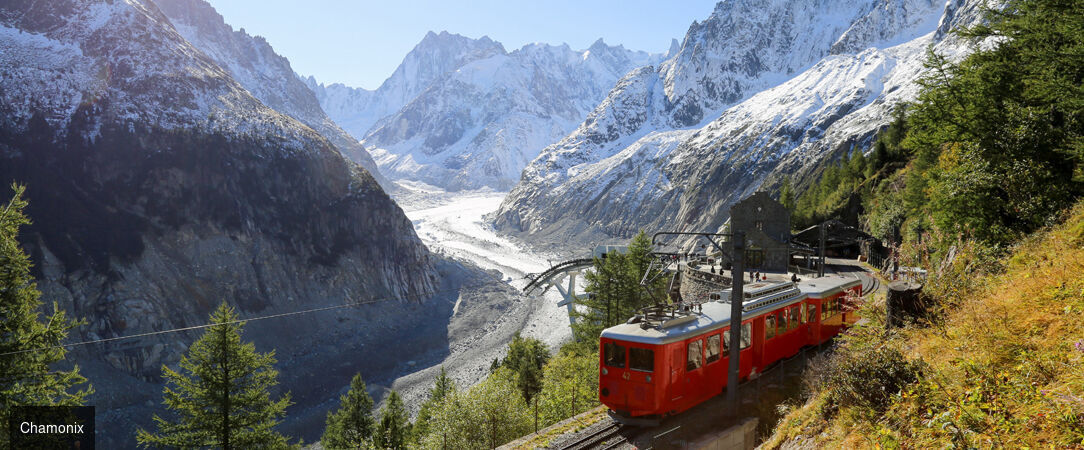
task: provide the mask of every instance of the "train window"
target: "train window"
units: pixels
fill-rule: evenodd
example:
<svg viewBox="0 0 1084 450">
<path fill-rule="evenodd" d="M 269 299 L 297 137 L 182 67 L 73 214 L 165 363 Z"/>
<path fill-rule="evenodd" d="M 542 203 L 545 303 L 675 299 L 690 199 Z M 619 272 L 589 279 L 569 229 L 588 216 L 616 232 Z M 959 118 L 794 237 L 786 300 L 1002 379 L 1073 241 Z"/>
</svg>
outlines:
<svg viewBox="0 0 1084 450">
<path fill-rule="evenodd" d="M 776 314 L 771 314 L 766 316 L 765 323 L 766 335 L 766 339 L 770 339 L 776 335 Z"/>
<path fill-rule="evenodd" d="M 788 329 L 794 329 L 798 327 L 801 316 L 798 305 L 790 308 L 790 312 L 789 325 Z"/>
<path fill-rule="evenodd" d="M 607 342 L 604 347 L 604 356 L 605 364 L 612 367 L 623 368 L 625 367 L 625 348 L 622 346 L 611 342 Z"/>
<path fill-rule="evenodd" d="M 799 307 L 800 308 L 799 315 L 800 319 L 800 323 L 805 324 L 807 321 L 807 306 L 805 303 L 801 303 Z"/>
<path fill-rule="evenodd" d="M 816 305 L 812 303 L 806 304 L 807 322 L 812 323 L 816 321 Z"/>
<path fill-rule="evenodd" d="M 723 332 L 723 351 L 728 352 L 729 352 L 730 344 L 730 332 L 731 331 L 727 330 Z"/>
<path fill-rule="evenodd" d="M 690 342 L 688 346 L 687 371 L 698 369 L 703 365 L 702 356 L 702 343 L 699 339 Z"/>
<path fill-rule="evenodd" d="M 779 327 L 778 334 L 783 334 L 788 328 L 788 318 L 786 309 L 784 307 L 779 313 Z"/>
<path fill-rule="evenodd" d="M 751 330 L 751 323 L 743 323 L 741 330 L 741 349 L 745 349 L 750 347 L 752 341 Z"/>
<path fill-rule="evenodd" d="M 629 348 L 629 369 L 646 372 L 653 372 L 654 360 L 654 353 L 652 349 L 634 348 Z"/>
<path fill-rule="evenodd" d="M 708 337 L 707 339 L 706 358 L 706 362 L 709 363 L 716 361 L 720 359 L 720 335 L 716 334 Z"/>
</svg>

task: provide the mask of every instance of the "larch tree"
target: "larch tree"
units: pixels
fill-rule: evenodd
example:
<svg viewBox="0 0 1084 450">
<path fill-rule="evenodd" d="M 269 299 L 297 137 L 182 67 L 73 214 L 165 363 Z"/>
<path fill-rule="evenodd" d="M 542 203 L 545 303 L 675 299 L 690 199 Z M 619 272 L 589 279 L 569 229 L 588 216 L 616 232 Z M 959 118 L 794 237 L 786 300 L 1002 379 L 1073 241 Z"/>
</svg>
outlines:
<svg viewBox="0 0 1084 450">
<path fill-rule="evenodd" d="M 514 373 L 517 387 L 527 403 L 530 403 L 533 396 L 542 389 L 543 377 L 543 368 L 551 356 L 549 350 L 540 340 L 533 338 L 523 338 L 518 331 L 509 344 L 508 353 L 502 364 Z"/>
<path fill-rule="evenodd" d="M 440 407 L 444 400 L 457 391 L 454 381 L 448 376 L 442 365 L 440 373 L 436 378 L 433 386 L 429 391 L 429 397 L 421 406 L 412 430 L 413 440 L 415 444 L 420 444 L 422 440 L 429 431 L 430 427 L 430 423 L 436 410 Z"/>
<path fill-rule="evenodd" d="M 624 322 L 641 308 L 657 302 L 667 302 L 666 284 L 669 280 L 664 277 L 656 277 L 660 269 L 651 269 L 652 251 L 651 239 L 642 230 L 630 242 L 625 253 L 611 252 L 604 258 L 595 258 L 593 270 L 584 274 L 587 281 L 585 289 L 591 296 L 576 303 L 581 307 L 573 313 L 576 323 L 572 325 L 574 339 L 579 342 L 597 345 L 598 337 L 603 329 Z M 641 286 L 640 281 L 645 278 L 653 281 L 650 286 Z"/>
<path fill-rule="evenodd" d="M 177 416 L 171 420 L 154 415 L 158 431 L 154 433 L 141 429 L 137 433 L 137 442 L 144 447 L 216 447 L 225 449 L 240 448 L 289 448 L 286 438 L 273 429 L 285 415 L 285 409 L 291 404 L 288 392 L 277 400 L 271 399 L 270 391 L 277 383 L 278 372 L 272 367 L 275 362 L 274 352 L 258 353 L 252 343 L 242 343 L 241 334 L 243 325 L 232 308 L 222 303 L 211 316 L 212 325 L 204 335 L 190 346 L 187 354 L 182 357 L 177 371 L 163 365 L 163 375 L 167 382 L 164 392 L 164 405 Z"/>
<path fill-rule="evenodd" d="M 989 23 L 960 31 L 961 35 L 992 44 L 957 63 L 944 56 L 930 53 L 929 75 L 918 82 L 923 88 L 910 112 L 904 146 L 915 155 L 906 198 L 909 216 L 921 218 L 952 236 L 963 234 L 991 246 L 1004 246 L 1055 221 L 1058 214 L 1084 194 L 1084 52 L 1084 13 L 1079 1 L 1045 0 L 1008 0 L 1001 9 L 988 11 Z"/>
<path fill-rule="evenodd" d="M 783 182 L 780 189 L 779 198 L 780 203 L 789 211 L 793 213 L 795 209 L 796 203 L 794 189 L 792 185 L 791 179 L 789 176 L 784 178 Z"/>
<path fill-rule="evenodd" d="M 11 200 L 0 209 L 0 407 L 0 448 L 6 448 L 8 441 L 7 417 L 13 407 L 54 405 L 71 406 L 82 405 L 92 389 L 76 367 L 70 370 L 51 370 L 51 366 L 65 358 L 66 349 L 60 346 L 70 330 L 80 323 L 68 319 L 57 303 L 53 302 L 52 311 L 43 323 L 40 319 L 40 294 L 30 273 L 32 263 L 16 239 L 21 226 L 30 224 L 30 220 L 22 213 L 27 204 L 23 198 L 24 186 L 13 185 L 14 194 Z M 72 390 L 81 385 L 82 389 Z"/>
<path fill-rule="evenodd" d="M 340 409 L 334 413 L 328 412 L 325 431 L 321 439 L 321 443 L 324 447 L 332 449 L 347 448 L 363 448 L 372 442 L 375 423 L 372 413 L 374 403 L 368 392 L 360 373 L 352 378 L 349 391 L 344 395 L 340 397 Z"/>
<path fill-rule="evenodd" d="M 404 449 L 411 431 L 410 421 L 400 396 L 396 391 L 392 390 L 389 395 L 381 412 L 380 422 L 376 425 L 375 442 L 379 448 L 394 450 Z"/>
</svg>

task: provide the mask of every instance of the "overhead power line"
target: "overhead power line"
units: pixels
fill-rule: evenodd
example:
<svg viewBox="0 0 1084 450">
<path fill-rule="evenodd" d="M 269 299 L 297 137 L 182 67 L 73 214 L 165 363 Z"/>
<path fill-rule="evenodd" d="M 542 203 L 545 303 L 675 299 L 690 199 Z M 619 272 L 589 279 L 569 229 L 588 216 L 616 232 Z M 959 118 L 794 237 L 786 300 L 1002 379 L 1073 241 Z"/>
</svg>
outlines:
<svg viewBox="0 0 1084 450">
<path fill-rule="evenodd" d="M 0 353 L 0 356 L 5 356 L 64 348 L 68 348 L 80 346 L 141 338 L 145 337 L 207 328 L 215 326 L 249 322 L 293 316 L 379 303 L 395 300 L 407 300 L 421 297 L 419 294 L 410 296 L 401 296 L 378 298 L 323 307 L 254 317 L 216 324 L 205 324 L 141 333 L 130 335 L 113 337 L 70 343 L 53 346 L 19 350 L 10 352 Z M 513 281 L 521 281 L 529 278 L 525 276 L 507 281 L 491 281 L 469 285 L 460 286 L 456 288 L 436 291 L 429 295 L 435 295 L 490 285 L 503 284 L 509 284 Z"/>
</svg>

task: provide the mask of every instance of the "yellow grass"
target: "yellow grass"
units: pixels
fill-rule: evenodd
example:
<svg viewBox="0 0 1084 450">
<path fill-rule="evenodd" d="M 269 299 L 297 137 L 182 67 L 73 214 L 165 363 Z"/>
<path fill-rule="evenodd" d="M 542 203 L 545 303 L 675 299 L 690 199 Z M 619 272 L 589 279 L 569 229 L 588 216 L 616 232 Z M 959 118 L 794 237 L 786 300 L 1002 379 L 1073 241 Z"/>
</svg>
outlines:
<svg viewBox="0 0 1084 450">
<path fill-rule="evenodd" d="M 898 345 L 910 359 L 924 361 L 929 367 L 920 381 L 896 395 L 886 413 L 872 419 L 852 411 L 842 410 L 825 421 L 823 413 L 826 391 L 818 393 L 807 404 L 787 414 L 765 447 L 778 448 L 800 436 L 815 436 L 818 448 L 943 448 L 947 447 L 1012 448 L 1084 448 L 1084 201 L 1072 210 L 1063 224 L 1028 238 L 1013 251 L 1002 274 L 978 275 L 977 288 L 949 293 L 942 301 L 955 306 L 945 313 L 943 326 L 907 327 L 890 339 L 883 337 L 886 345 Z"/>
</svg>

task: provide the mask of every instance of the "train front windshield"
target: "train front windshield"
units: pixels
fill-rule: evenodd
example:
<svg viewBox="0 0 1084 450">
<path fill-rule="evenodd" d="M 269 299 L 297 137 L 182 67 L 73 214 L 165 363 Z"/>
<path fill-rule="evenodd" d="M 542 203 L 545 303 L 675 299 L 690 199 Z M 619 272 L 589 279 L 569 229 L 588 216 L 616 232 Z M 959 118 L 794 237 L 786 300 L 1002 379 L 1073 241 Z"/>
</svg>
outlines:
<svg viewBox="0 0 1084 450">
<path fill-rule="evenodd" d="M 625 358 L 626 348 L 620 345 L 612 342 L 607 342 L 604 346 L 604 361 L 607 366 L 618 368 L 625 368 Z"/>
<path fill-rule="evenodd" d="M 654 364 L 654 351 L 650 349 L 638 348 L 630 348 L 629 353 L 629 365 L 630 369 L 643 372 L 653 372 Z"/>
</svg>

